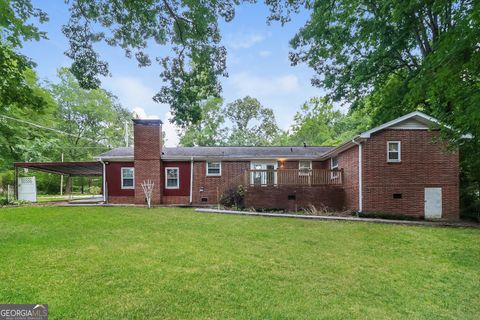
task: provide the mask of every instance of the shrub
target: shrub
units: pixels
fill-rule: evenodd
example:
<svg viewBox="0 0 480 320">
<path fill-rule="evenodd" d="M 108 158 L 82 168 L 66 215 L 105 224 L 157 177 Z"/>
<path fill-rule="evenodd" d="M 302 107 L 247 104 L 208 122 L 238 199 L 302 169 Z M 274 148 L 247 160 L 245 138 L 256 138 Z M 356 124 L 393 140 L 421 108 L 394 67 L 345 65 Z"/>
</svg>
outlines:
<svg viewBox="0 0 480 320">
<path fill-rule="evenodd" d="M 244 202 L 245 190 L 242 184 L 241 186 L 231 188 L 226 190 L 221 196 L 219 201 L 222 206 L 233 208 L 231 207 L 242 209 L 244 208 Z"/>
<path fill-rule="evenodd" d="M 91 186 L 89 189 L 90 194 L 97 195 L 101 193 L 101 187 L 97 186 Z"/>
</svg>

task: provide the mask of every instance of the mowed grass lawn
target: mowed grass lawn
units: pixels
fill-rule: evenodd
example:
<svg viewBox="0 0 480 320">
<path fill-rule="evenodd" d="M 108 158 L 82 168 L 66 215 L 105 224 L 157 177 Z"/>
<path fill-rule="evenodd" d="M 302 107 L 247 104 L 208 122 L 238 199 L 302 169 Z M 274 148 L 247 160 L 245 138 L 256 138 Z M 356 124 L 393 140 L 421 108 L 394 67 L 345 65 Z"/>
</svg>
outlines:
<svg viewBox="0 0 480 320">
<path fill-rule="evenodd" d="M 309 221 L 305 220 L 200 214 L 190 209 L 164 208 L 159 209 L 90 207 L 29 207 L 25 208 L 0 209 L 0 303 L 48 303 L 50 319 L 224 319 L 229 318 L 252 319 L 316 319 L 320 318 L 339 319 L 353 318 L 372 319 L 388 318 L 405 319 L 480 319 L 480 230 L 402 226 L 360 223 Z"/>
</svg>

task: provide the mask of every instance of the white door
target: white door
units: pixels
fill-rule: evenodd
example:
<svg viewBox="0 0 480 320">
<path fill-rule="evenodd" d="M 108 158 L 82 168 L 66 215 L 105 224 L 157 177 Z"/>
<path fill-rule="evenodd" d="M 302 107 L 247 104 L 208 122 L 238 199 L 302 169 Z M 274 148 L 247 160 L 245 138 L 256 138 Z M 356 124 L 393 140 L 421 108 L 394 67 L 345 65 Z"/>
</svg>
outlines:
<svg viewBox="0 0 480 320">
<path fill-rule="evenodd" d="M 21 200 L 25 201 L 36 202 L 36 181 L 35 177 L 22 177 L 18 178 L 18 199 Z"/>
<path fill-rule="evenodd" d="M 425 219 L 437 219 L 442 218 L 442 188 L 425 188 L 424 195 L 425 193 Z"/>
</svg>

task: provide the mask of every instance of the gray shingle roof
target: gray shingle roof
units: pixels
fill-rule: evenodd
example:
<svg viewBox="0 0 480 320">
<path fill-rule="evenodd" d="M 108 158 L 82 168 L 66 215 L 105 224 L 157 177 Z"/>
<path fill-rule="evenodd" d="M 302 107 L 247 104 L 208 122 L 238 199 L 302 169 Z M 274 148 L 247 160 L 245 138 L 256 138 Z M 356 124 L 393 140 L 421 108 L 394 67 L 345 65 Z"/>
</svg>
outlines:
<svg viewBox="0 0 480 320">
<path fill-rule="evenodd" d="M 120 148 L 115 148 L 109 151 L 103 153 L 95 157 L 100 158 L 119 157 L 133 157 L 133 147 L 118 147 Z"/>
<path fill-rule="evenodd" d="M 173 148 L 169 147 L 163 148 L 163 152 L 162 157 L 167 158 L 179 158 L 200 157 L 215 157 L 228 159 L 233 158 L 315 158 L 324 154 L 334 148 L 329 146 L 305 147 L 293 147 L 273 146 L 271 147 L 175 147 Z M 126 158 L 133 157 L 133 147 L 123 147 L 110 150 L 97 156 L 99 158 L 119 158 L 124 157 Z"/>
</svg>

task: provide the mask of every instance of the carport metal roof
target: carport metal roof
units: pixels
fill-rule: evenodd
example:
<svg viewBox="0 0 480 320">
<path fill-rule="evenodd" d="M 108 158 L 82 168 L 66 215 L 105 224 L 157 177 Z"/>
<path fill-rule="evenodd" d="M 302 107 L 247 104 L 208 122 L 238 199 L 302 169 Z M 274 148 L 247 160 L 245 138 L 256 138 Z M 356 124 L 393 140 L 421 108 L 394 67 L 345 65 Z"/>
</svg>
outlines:
<svg viewBox="0 0 480 320">
<path fill-rule="evenodd" d="M 58 174 L 62 174 L 72 176 L 101 176 L 103 172 L 102 164 L 100 162 L 90 161 L 84 161 L 82 162 L 18 162 L 14 163 L 15 168 L 25 168 L 42 171 L 50 173 Z"/>
</svg>

